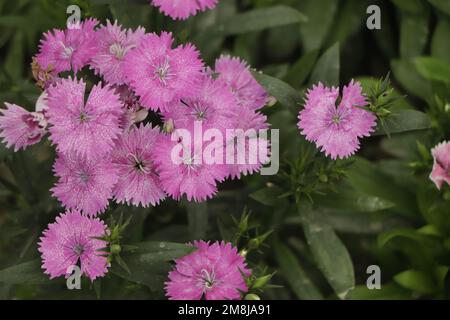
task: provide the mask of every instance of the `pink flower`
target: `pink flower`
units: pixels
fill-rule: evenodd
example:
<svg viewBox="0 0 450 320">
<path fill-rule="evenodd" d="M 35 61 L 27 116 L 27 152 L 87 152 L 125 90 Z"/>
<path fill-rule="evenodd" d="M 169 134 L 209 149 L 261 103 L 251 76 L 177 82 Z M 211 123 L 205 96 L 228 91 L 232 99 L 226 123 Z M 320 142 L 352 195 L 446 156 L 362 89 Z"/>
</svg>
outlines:
<svg viewBox="0 0 450 320">
<path fill-rule="evenodd" d="M 245 108 L 241 108 L 238 112 L 237 116 L 236 133 L 231 140 L 228 141 L 228 148 L 231 148 L 230 144 L 232 144 L 233 155 L 233 164 L 228 163 L 229 165 L 229 176 L 233 179 L 238 179 L 243 175 L 245 176 L 259 171 L 262 167 L 269 159 L 269 144 L 266 136 L 261 136 L 262 130 L 267 130 L 269 127 L 266 116 L 258 112 Z"/>
<path fill-rule="evenodd" d="M 119 202 L 123 202 L 130 203 L 136 206 L 141 205 L 145 207 L 158 204 L 165 196 L 160 184 L 159 178 L 155 171 L 153 160 L 154 146 L 156 139 L 159 134 L 159 130 L 148 125 L 141 125 L 122 135 L 112 153 L 112 161 L 117 166 L 119 175 L 119 180 L 114 190 L 115 199 Z"/>
<path fill-rule="evenodd" d="M 376 124 L 376 117 L 371 113 L 359 107 L 366 105 L 360 84 L 352 81 L 343 90 L 342 100 L 336 108 L 336 101 L 339 95 L 339 88 L 329 88 L 325 87 L 320 83 L 308 91 L 305 108 L 300 113 L 298 126 L 308 141 L 314 141 L 318 147 L 333 159 L 348 157 L 356 152 L 360 146 L 359 138 L 370 135 Z"/>
<path fill-rule="evenodd" d="M 113 25 L 108 19 L 106 26 L 103 26 L 97 31 L 99 44 L 99 53 L 93 57 L 90 66 L 94 69 L 96 74 L 101 74 L 105 80 L 111 84 L 122 84 L 126 82 L 123 73 L 124 66 L 123 66 L 126 55 L 139 44 L 140 39 L 145 35 L 145 29 L 141 27 L 134 31 L 130 29 L 124 30 L 121 26 L 117 24 L 117 20 Z"/>
<path fill-rule="evenodd" d="M 96 19 L 88 19 L 80 23 L 73 25 L 65 31 L 56 29 L 51 32 L 44 34 L 44 38 L 41 42 L 40 46 L 40 50 L 37 56 L 37 60 L 42 70 L 52 70 L 58 73 L 64 71 L 72 71 L 77 72 L 86 65 L 89 61 L 98 51 L 96 33 L 94 29 L 98 22 Z"/>
<path fill-rule="evenodd" d="M 203 80 L 199 88 L 199 91 L 196 96 L 189 98 L 183 98 L 178 102 L 173 104 L 170 110 L 163 112 L 164 119 L 167 121 L 171 119 L 173 121 L 175 129 L 186 129 L 193 130 L 194 123 L 197 121 L 201 122 L 203 131 L 210 129 L 216 129 L 220 130 L 225 134 L 226 129 L 231 129 L 235 128 L 238 109 L 237 103 L 234 97 L 224 84 L 207 76 L 203 76 Z"/>
<path fill-rule="evenodd" d="M 224 81 L 236 97 L 240 105 L 255 110 L 264 107 L 268 100 L 268 94 L 262 86 L 256 81 L 251 73 L 247 64 L 245 61 L 238 58 L 233 58 L 229 56 L 221 56 L 215 63 L 215 71 L 218 75 L 218 79 Z"/>
<path fill-rule="evenodd" d="M 140 98 L 141 104 L 148 109 L 157 110 L 168 110 L 170 105 L 177 102 L 180 98 L 192 96 L 197 92 L 197 88 L 201 79 L 203 64 L 199 57 L 199 53 L 193 45 L 189 44 L 172 49 L 173 39 L 172 34 L 164 32 L 159 36 L 153 33 L 144 36 L 139 46 L 128 54 L 125 58 L 124 67 L 123 71 L 129 82 L 131 87 Z"/>
<path fill-rule="evenodd" d="M 436 187 L 440 190 L 445 181 L 450 186 L 450 141 L 443 141 L 437 145 L 431 150 L 434 160 L 433 168 L 429 178 L 435 183 Z"/>
<path fill-rule="evenodd" d="M 93 87 L 85 103 L 85 84 L 82 80 L 78 81 L 75 79 L 65 79 L 60 81 L 57 85 L 53 86 L 48 89 L 48 107 L 47 115 L 52 126 L 50 128 L 50 140 L 57 145 L 58 152 L 67 153 L 76 152 L 82 155 L 90 157 L 96 157 L 101 156 L 111 151 L 114 145 L 114 141 L 122 131 L 120 127 L 120 120 L 124 111 L 118 96 L 111 87 L 103 87 L 99 84 Z"/>
<path fill-rule="evenodd" d="M 152 4 L 157 7 L 159 7 L 161 12 L 175 20 L 178 19 L 184 20 L 191 16 L 195 15 L 199 11 L 204 11 L 207 9 L 212 9 L 218 4 L 218 0 L 162 0 L 152 0 Z"/>
<path fill-rule="evenodd" d="M 104 276 L 107 272 L 108 267 L 107 258 L 103 256 L 100 250 L 108 245 L 106 242 L 95 238 L 104 236 L 107 231 L 105 224 L 100 219 L 91 219 L 82 215 L 77 211 L 68 211 L 56 218 L 56 223 L 50 223 L 40 239 L 38 251 L 42 253 L 43 266 L 42 267 L 51 279 L 63 275 L 67 277 L 71 274 L 70 268 L 74 266 L 79 266 L 82 273 L 88 277 L 93 281 L 97 278 Z"/>
<path fill-rule="evenodd" d="M 203 298 L 207 300 L 236 300 L 241 299 L 241 292 L 245 293 L 248 291 L 243 274 L 248 277 L 251 271 L 247 268 L 245 260 L 230 243 L 220 242 L 216 242 L 212 244 L 202 241 L 195 241 L 193 245 L 198 249 L 190 254 L 176 260 L 174 270 L 169 273 L 169 281 L 165 283 L 166 296 L 171 300 L 199 300 Z"/>
<path fill-rule="evenodd" d="M 0 124 L 0 138 L 2 138 L 8 148 L 13 146 L 16 153 L 20 148 L 24 149 L 28 146 L 38 143 L 46 133 L 46 127 L 47 123 L 46 120 L 41 112 L 30 112 L 21 107 L 14 104 L 5 103 L 6 109 L 1 109 Z"/>
<path fill-rule="evenodd" d="M 178 201 L 184 194 L 189 201 L 202 201 L 212 197 L 217 191 L 217 182 L 223 181 L 228 173 L 227 166 L 223 164 L 207 164 L 203 156 L 206 152 L 205 149 L 208 144 L 203 144 L 199 150 L 195 150 L 196 141 L 183 141 L 181 138 L 177 141 L 171 141 L 171 136 L 160 136 L 155 147 L 155 159 L 156 169 L 160 177 L 162 187 L 164 191 Z M 177 132 L 173 132 L 174 137 L 177 137 Z"/>
<path fill-rule="evenodd" d="M 113 194 L 113 189 L 118 180 L 118 170 L 109 157 L 93 159 L 89 159 L 74 153 L 66 155 L 60 154 L 54 164 L 54 173 L 59 178 L 57 183 L 51 190 L 54 196 L 59 199 L 66 208 L 82 210 L 83 213 L 92 216 L 104 212 Z"/>
</svg>

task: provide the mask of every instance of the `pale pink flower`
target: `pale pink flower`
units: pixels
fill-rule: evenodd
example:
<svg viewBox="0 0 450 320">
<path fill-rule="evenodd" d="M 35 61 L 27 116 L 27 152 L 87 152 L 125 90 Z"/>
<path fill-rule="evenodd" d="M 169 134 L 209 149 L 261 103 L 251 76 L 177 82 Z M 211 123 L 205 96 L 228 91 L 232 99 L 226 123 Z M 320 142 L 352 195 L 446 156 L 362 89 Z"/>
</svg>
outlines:
<svg viewBox="0 0 450 320">
<path fill-rule="evenodd" d="M 434 183 L 439 190 L 440 190 L 445 181 L 450 186 L 450 141 L 443 141 L 434 147 L 431 151 L 433 156 L 434 162 L 432 171 L 430 175 L 430 178 Z"/>
<path fill-rule="evenodd" d="M 75 153 L 64 155 L 60 153 L 55 163 L 53 168 L 56 177 L 58 177 L 58 182 L 51 190 L 54 196 L 68 209 L 77 209 L 90 216 L 94 216 L 105 211 L 109 202 L 113 195 L 113 190 L 118 180 L 118 172 L 117 168 L 111 161 L 109 156 L 101 158 L 87 158 Z"/>
<path fill-rule="evenodd" d="M 87 19 L 80 23 L 73 25 L 68 29 L 64 30 L 60 30 L 56 29 L 51 32 L 45 33 L 40 45 L 40 50 L 36 57 L 41 69 L 46 70 L 51 70 L 57 73 L 73 70 L 74 72 L 78 72 L 82 68 L 89 63 L 90 59 L 97 53 L 98 49 L 97 36 L 94 29 L 98 22 L 96 19 Z"/>
<path fill-rule="evenodd" d="M 113 24 L 108 20 L 106 25 L 101 27 L 97 32 L 99 44 L 99 52 L 92 59 L 90 66 L 94 69 L 96 74 L 102 75 L 105 81 L 111 84 L 121 84 L 126 83 L 124 74 L 123 76 L 124 63 L 126 55 L 138 45 L 141 39 L 145 34 L 145 29 L 141 27 L 134 31 L 130 29 L 122 29 L 122 26 L 118 25 L 117 21 Z"/>
<path fill-rule="evenodd" d="M 202 241 L 195 241 L 192 245 L 198 249 L 187 255 L 176 260 L 174 270 L 169 273 L 169 281 L 166 282 L 165 288 L 167 297 L 171 300 L 198 300 L 202 299 L 211 300 L 238 300 L 242 298 L 241 294 L 248 291 L 244 276 L 250 276 L 251 272 L 247 267 L 245 260 L 230 243 L 220 242 L 216 242 L 212 244 Z"/>
<path fill-rule="evenodd" d="M 136 127 L 125 133 L 120 137 L 115 148 L 112 153 L 112 161 L 118 169 L 119 176 L 119 180 L 113 191 L 116 199 L 119 202 L 132 204 L 136 206 L 141 205 L 145 207 L 158 204 L 165 196 L 160 184 L 159 178 L 155 171 L 153 159 L 153 154 L 155 151 L 155 142 L 159 134 L 159 130 L 148 125 L 141 125 L 140 127 Z"/>
<path fill-rule="evenodd" d="M 201 79 L 203 64 L 199 57 L 199 53 L 192 44 L 181 45 L 172 50 L 173 39 L 172 34 L 164 32 L 159 36 L 153 33 L 143 37 L 138 47 L 130 52 L 125 58 L 124 69 L 123 71 L 131 87 L 140 98 L 142 106 L 152 110 L 168 110 L 171 104 L 176 103 L 180 98 L 195 95 Z"/>
<path fill-rule="evenodd" d="M 93 87 L 85 103 L 85 82 L 82 80 L 78 81 L 75 79 L 65 79 L 60 81 L 57 85 L 51 87 L 47 90 L 48 94 L 48 105 L 47 116 L 51 125 L 50 130 L 50 140 L 57 145 L 58 152 L 67 153 L 75 152 L 88 157 L 95 157 L 103 155 L 111 151 L 114 145 L 114 141 L 122 131 L 120 125 L 120 120 L 124 111 L 122 104 L 119 100 L 119 97 L 110 86 L 103 87 L 99 84 Z"/>
<path fill-rule="evenodd" d="M 339 88 L 327 88 L 320 83 L 309 90 L 308 89 L 305 107 L 300 113 L 298 126 L 302 133 L 308 141 L 314 141 L 317 147 L 321 149 L 325 154 L 333 159 L 340 158 L 345 158 L 354 154 L 360 148 L 360 143 L 359 138 L 370 135 L 376 124 L 376 117 L 372 113 L 361 108 L 367 104 L 362 92 L 360 83 L 351 81 L 349 85 L 344 87 L 341 102 L 336 107 L 336 101 L 339 95 Z"/>
<path fill-rule="evenodd" d="M 184 20 L 191 16 L 196 15 L 198 11 L 204 11 L 208 9 L 213 9 L 217 4 L 219 0 L 151 0 L 152 4 L 160 9 L 161 12 L 175 20 L 178 19 Z"/>
<path fill-rule="evenodd" d="M 21 149 L 24 149 L 29 146 L 38 143 L 46 133 L 47 122 L 42 112 L 30 112 L 21 107 L 14 104 L 5 103 L 6 109 L 0 109 L 1 116 L 0 117 L 0 138 L 2 138 L 8 148 L 13 147 L 15 152 Z"/>
<path fill-rule="evenodd" d="M 43 235 L 40 239 L 38 251 L 42 253 L 42 267 L 51 279 L 64 275 L 66 277 L 70 276 L 74 266 L 79 266 L 82 273 L 92 281 L 99 277 L 103 277 L 107 272 L 108 266 L 107 259 L 100 250 L 108 245 L 106 241 L 95 239 L 105 235 L 107 228 L 101 220 L 97 219 L 92 219 L 82 215 L 77 211 L 73 210 L 62 214 L 56 218 L 56 222 L 49 224 Z"/>
<path fill-rule="evenodd" d="M 215 61 L 215 72 L 220 80 L 224 81 L 236 97 L 238 102 L 241 106 L 256 110 L 264 107 L 268 100 L 268 94 L 265 90 L 255 79 L 250 71 L 249 67 L 245 61 L 238 58 L 225 55 Z"/>
<path fill-rule="evenodd" d="M 156 169 L 160 177 L 161 185 L 164 191 L 175 199 L 179 201 L 184 194 L 190 202 L 192 200 L 199 202 L 210 198 L 217 193 L 217 183 L 223 181 L 228 173 L 227 166 L 223 164 L 210 164 L 206 163 L 204 155 L 208 153 L 204 150 L 208 144 L 204 144 L 198 147 L 199 151 L 195 149 L 196 141 L 183 141 L 181 138 L 176 141 L 171 141 L 171 136 L 160 136 L 155 149 L 155 159 Z M 177 136 L 176 130 L 172 135 Z"/>
</svg>

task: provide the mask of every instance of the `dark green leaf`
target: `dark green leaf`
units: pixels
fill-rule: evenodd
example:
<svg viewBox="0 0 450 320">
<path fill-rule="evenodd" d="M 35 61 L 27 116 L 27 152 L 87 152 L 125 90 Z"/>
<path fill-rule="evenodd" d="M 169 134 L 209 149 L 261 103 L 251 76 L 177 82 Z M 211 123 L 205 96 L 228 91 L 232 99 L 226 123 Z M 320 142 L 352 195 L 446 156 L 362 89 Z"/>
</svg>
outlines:
<svg viewBox="0 0 450 320">
<path fill-rule="evenodd" d="M 341 299 L 346 299 L 355 285 L 355 281 L 353 265 L 351 258 L 345 246 L 337 236 L 332 228 L 318 217 L 311 208 L 310 205 L 304 204 L 299 210 L 302 221 L 306 239 L 317 264 L 319 268 L 337 295 Z"/>
<path fill-rule="evenodd" d="M 339 43 L 336 43 L 328 49 L 318 60 L 316 66 L 312 72 L 310 80 L 310 84 L 317 84 L 319 81 L 328 86 L 339 86 L 340 60 L 340 54 L 339 52 L 340 48 Z"/>
<path fill-rule="evenodd" d="M 278 241 L 275 244 L 274 249 L 278 263 L 281 269 L 281 272 L 286 279 L 287 283 L 299 299 L 312 300 L 324 299 L 320 291 L 309 277 L 301 265 L 292 251 L 286 246 Z"/>
</svg>

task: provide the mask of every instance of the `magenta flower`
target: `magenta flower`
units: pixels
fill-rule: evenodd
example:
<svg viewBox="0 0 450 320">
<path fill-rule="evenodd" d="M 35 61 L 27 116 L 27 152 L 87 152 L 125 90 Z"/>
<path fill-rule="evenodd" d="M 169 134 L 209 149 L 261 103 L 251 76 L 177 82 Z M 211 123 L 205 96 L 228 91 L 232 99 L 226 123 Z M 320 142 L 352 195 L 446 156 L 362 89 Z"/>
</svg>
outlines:
<svg viewBox="0 0 450 320">
<path fill-rule="evenodd" d="M 155 148 L 155 158 L 156 170 L 160 177 L 161 185 L 164 191 L 175 199 L 179 201 L 184 194 L 190 202 L 192 200 L 199 202 L 210 198 L 217 193 L 217 183 L 223 181 L 228 173 L 227 166 L 223 164 L 207 164 L 204 160 L 203 154 L 205 153 L 206 144 L 199 150 L 195 150 L 194 142 L 189 143 L 180 139 L 177 141 L 171 141 L 171 136 L 160 136 Z M 174 132 L 175 137 L 177 132 Z"/>
<path fill-rule="evenodd" d="M 43 263 L 42 267 L 51 279 L 64 275 L 68 277 L 71 273 L 70 267 L 79 266 L 82 273 L 88 277 L 92 281 L 99 277 L 104 276 L 107 272 L 108 267 L 107 258 L 103 256 L 100 250 L 107 246 L 106 242 L 95 238 L 104 236 L 107 231 L 105 224 L 100 219 L 92 219 L 82 215 L 77 211 L 68 211 L 56 218 L 56 222 L 49 224 L 47 230 L 44 231 L 39 243 L 39 251 L 42 255 L 42 259 Z"/>
<path fill-rule="evenodd" d="M 175 20 L 178 19 L 184 20 L 191 16 L 196 15 L 198 11 L 204 11 L 208 9 L 213 9 L 217 4 L 219 0 L 163 0 L 152 0 L 152 4 L 156 7 L 159 7 L 161 12 Z"/>
<path fill-rule="evenodd" d="M 241 299 L 241 294 L 248 291 L 243 274 L 250 277 L 251 271 L 247 268 L 245 260 L 230 243 L 220 242 L 216 242 L 212 244 L 202 241 L 195 241 L 193 245 L 198 249 L 190 254 L 176 260 L 174 270 L 169 273 L 169 280 L 166 284 L 165 288 L 167 297 L 171 300 L 198 300 L 202 299 L 211 300 L 236 300 Z"/>
<path fill-rule="evenodd" d="M 201 80 L 203 64 L 199 57 L 199 53 L 193 45 L 189 44 L 172 49 L 173 39 L 172 34 L 164 32 L 159 36 L 153 33 L 144 36 L 139 46 L 128 54 L 125 58 L 124 69 L 123 71 L 128 80 L 131 87 L 140 98 L 141 104 L 148 109 L 157 110 L 168 110 L 171 104 L 183 97 L 188 97 L 194 95 Z"/>
<path fill-rule="evenodd" d="M 224 84 L 207 76 L 203 76 L 203 80 L 199 88 L 199 91 L 195 97 L 189 98 L 183 98 L 178 102 L 172 105 L 171 109 L 167 112 L 163 112 L 164 119 L 167 121 L 171 119 L 173 121 L 175 129 L 186 129 L 193 130 L 194 124 L 197 121 L 201 122 L 203 132 L 209 129 L 217 129 L 221 131 L 225 134 L 226 129 L 233 129 L 236 125 L 237 113 L 239 109 L 236 102 L 235 98 Z"/>
<path fill-rule="evenodd" d="M 370 135 L 376 124 L 376 117 L 370 112 L 358 107 L 363 106 L 367 104 L 363 95 L 360 83 L 351 81 L 343 90 L 342 100 L 336 108 L 336 101 L 339 95 L 338 88 L 329 88 L 325 87 L 320 83 L 308 91 L 305 107 L 300 113 L 298 126 L 302 133 L 308 141 L 314 141 L 317 147 L 324 151 L 326 155 L 331 157 L 332 159 L 348 157 L 356 152 L 360 146 L 359 138 Z"/>
<path fill-rule="evenodd" d="M 165 196 L 160 184 L 159 178 L 155 171 L 153 160 L 154 144 L 159 134 L 159 130 L 148 125 L 136 127 L 130 131 L 123 134 L 118 141 L 116 146 L 112 154 L 112 162 L 117 166 L 119 175 L 119 180 L 114 189 L 114 194 L 117 201 L 124 203 L 130 203 L 136 206 L 141 205 L 145 207 L 158 204 Z"/>
<path fill-rule="evenodd" d="M 92 216 L 104 212 L 113 194 L 113 189 L 118 180 L 118 170 L 109 157 L 90 159 L 74 153 L 66 155 L 60 154 L 55 162 L 53 170 L 56 176 L 59 178 L 57 183 L 51 190 L 54 196 L 59 199 L 66 208 L 82 210 L 83 213 Z"/>
<path fill-rule="evenodd" d="M 60 81 L 57 85 L 53 86 L 48 89 L 48 107 L 47 115 L 52 126 L 50 128 L 50 140 L 57 145 L 58 152 L 67 153 L 76 152 L 85 156 L 94 158 L 108 153 L 114 147 L 114 141 L 122 131 L 120 127 L 120 120 L 123 114 L 124 110 L 118 96 L 113 89 L 107 86 L 103 87 L 99 84 L 93 87 L 85 103 L 85 84 L 83 80 L 78 81 L 75 79 L 65 79 Z"/>
<path fill-rule="evenodd" d="M 134 31 L 130 29 L 124 30 L 121 26 L 117 24 L 117 20 L 113 25 L 108 19 L 106 26 L 103 26 L 97 31 L 99 44 L 99 53 L 93 57 L 90 65 L 95 71 L 95 73 L 103 76 L 104 80 L 112 84 L 122 84 L 126 82 L 123 73 L 124 66 L 123 66 L 126 55 L 139 44 L 140 39 L 145 35 L 145 29 L 141 27 Z"/>
<path fill-rule="evenodd" d="M 263 165 L 264 164 L 269 161 L 269 143 L 266 136 L 261 136 L 261 130 L 265 130 L 269 128 L 266 116 L 258 112 L 245 108 L 241 108 L 237 113 L 236 131 L 232 139 L 228 141 L 228 148 L 233 151 L 233 165 L 228 162 L 229 166 L 229 176 L 233 179 L 239 179 L 243 174 L 244 176 L 260 171 Z M 232 150 L 229 144 L 233 145 Z"/>
<path fill-rule="evenodd" d="M 57 73 L 72 70 L 76 72 L 83 68 L 98 51 L 97 36 L 94 29 L 98 22 L 96 19 L 88 19 L 80 23 L 73 25 L 69 29 L 61 30 L 56 29 L 51 32 L 44 34 L 44 38 L 41 42 L 40 46 L 40 50 L 36 57 L 41 69 L 46 70 L 52 70 Z"/>
<path fill-rule="evenodd" d="M 13 147 L 15 152 L 21 149 L 24 149 L 29 146 L 38 143 L 46 133 L 47 122 L 44 116 L 41 112 L 30 112 L 21 107 L 14 104 L 5 103 L 6 109 L 0 109 L 1 116 L 0 117 L 0 138 L 2 138 L 8 148 Z"/>
<path fill-rule="evenodd" d="M 439 190 L 440 190 L 445 181 L 450 186 L 450 142 L 444 141 L 434 147 L 431 151 L 433 156 L 434 162 L 431 174 L 430 173 L 430 178 L 434 183 Z"/>
<path fill-rule="evenodd" d="M 215 63 L 215 72 L 220 80 L 224 81 L 236 97 L 240 105 L 255 110 L 264 107 L 268 100 L 268 94 L 265 90 L 254 78 L 249 69 L 249 67 L 245 61 L 238 58 L 233 58 L 229 56 L 221 56 Z"/>
</svg>

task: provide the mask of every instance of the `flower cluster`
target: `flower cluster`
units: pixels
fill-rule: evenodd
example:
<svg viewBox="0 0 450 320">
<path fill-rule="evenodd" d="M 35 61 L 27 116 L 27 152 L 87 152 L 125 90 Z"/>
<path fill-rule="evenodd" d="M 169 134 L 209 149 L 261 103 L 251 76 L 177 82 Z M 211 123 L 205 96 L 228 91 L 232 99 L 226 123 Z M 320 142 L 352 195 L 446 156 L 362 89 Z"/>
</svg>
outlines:
<svg viewBox="0 0 450 320">
<path fill-rule="evenodd" d="M 243 140 L 225 134 L 229 130 L 257 131 L 268 128 L 266 117 L 258 111 L 268 102 L 268 95 L 253 77 L 246 62 L 227 56 L 219 57 L 213 69 L 205 66 L 197 49 L 190 43 L 176 45 L 172 33 L 146 33 L 145 28 L 125 29 L 116 22 L 99 25 L 97 20 L 89 19 L 62 30 L 54 30 L 43 35 L 39 51 L 32 64 L 37 83 L 43 90 L 35 111 L 30 112 L 15 104 L 7 104 L 0 117 L 0 135 L 8 146 L 18 150 L 39 142 L 47 133 L 58 154 L 53 168 L 57 181 L 51 192 L 68 210 L 74 210 L 93 217 L 105 211 L 110 201 L 138 206 L 155 206 L 167 196 L 178 200 L 185 196 L 189 200 L 202 201 L 212 197 L 217 191 L 217 184 L 227 178 L 236 178 L 259 171 L 266 160 L 263 156 L 255 162 L 246 161 L 256 152 L 250 145 L 259 134 L 248 134 Z M 177 136 L 177 130 L 186 130 L 193 133 L 199 123 L 203 130 L 215 130 L 223 134 L 225 138 L 200 148 L 192 148 L 195 139 L 182 139 Z M 221 157 L 241 158 L 236 154 L 240 150 L 249 155 L 244 161 L 210 163 L 206 161 L 197 161 L 209 147 L 213 154 L 219 155 L 219 149 L 232 145 L 235 152 Z M 196 10 L 213 6 L 214 1 L 194 1 Z M 183 161 L 173 162 L 173 150 L 179 147 L 183 150 Z M 85 76 L 81 78 L 79 72 L 82 68 Z"/>
<path fill-rule="evenodd" d="M 198 300 L 202 299 L 211 300 L 236 300 L 241 298 L 241 294 L 249 291 L 244 278 L 250 276 L 251 272 L 247 267 L 244 259 L 230 243 L 220 242 L 210 243 L 202 241 L 195 241 L 192 245 L 197 249 L 192 253 L 176 260 L 174 270 L 169 273 L 169 280 L 166 284 L 166 296 L 172 300 Z"/>
</svg>

